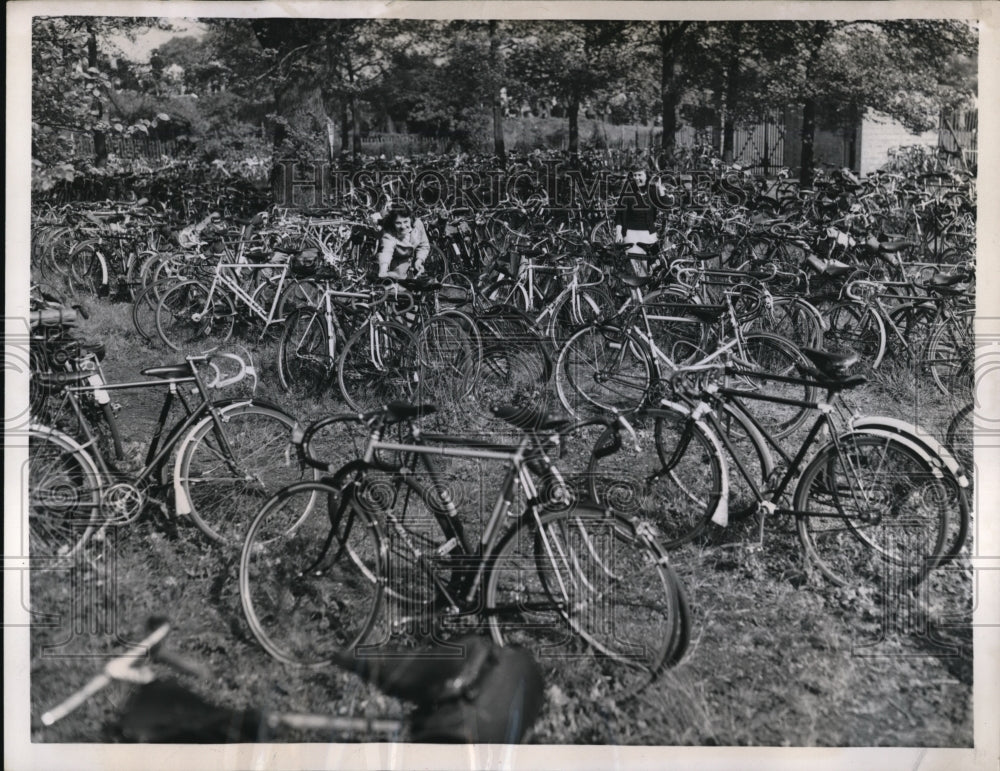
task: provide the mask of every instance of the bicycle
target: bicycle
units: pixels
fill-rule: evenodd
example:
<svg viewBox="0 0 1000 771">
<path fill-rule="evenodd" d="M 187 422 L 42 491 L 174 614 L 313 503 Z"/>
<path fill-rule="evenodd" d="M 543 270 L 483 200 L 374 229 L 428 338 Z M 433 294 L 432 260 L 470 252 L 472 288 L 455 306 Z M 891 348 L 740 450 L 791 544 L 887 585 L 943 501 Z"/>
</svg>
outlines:
<svg viewBox="0 0 1000 771">
<path fill-rule="evenodd" d="M 638 291 L 650 282 L 648 278 L 625 278 L 624 283 L 637 291 L 633 305 L 625 304 L 621 315 L 611 320 L 583 327 L 570 337 L 559 352 L 554 373 L 557 394 L 564 409 L 572 415 L 591 410 L 628 412 L 655 402 L 662 385 L 678 367 L 697 359 L 713 348 L 726 347 L 726 329 L 731 330 L 741 360 L 749 370 L 776 376 L 763 376 L 747 383 L 760 389 L 762 380 L 773 389 L 785 384 L 784 401 L 776 401 L 760 419 L 766 419 L 769 430 L 779 437 L 788 436 L 801 426 L 806 417 L 805 409 L 787 409 L 798 404 L 793 397 L 800 393 L 807 400 L 814 396 L 808 384 L 791 385 L 779 376 L 790 372 L 804 360 L 797 346 L 786 339 L 770 333 L 745 331 L 737 316 L 732 292 L 724 293 L 725 305 L 706 305 L 693 301 L 682 292 L 666 289 L 643 296 Z"/>
<path fill-rule="evenodd" d="M 156 329 L 163 342 L 173 350 L 181 351 L 191 344 L 197 344 L 212 335 L 218 342 L 207 341 L 207 347 L 200 353 L 210 353 L 231 338 L 237 317 L 236 306 L 246 306 L 251 319 L 256 319 L 264 325 L 259 335 L 262 339 L 274 326 L 283 322 L 288 295 L 286 283 L 290 268 L 288 263 L 253 263 L 220 261 L 213 268 L 209 285 L 197 278 L 191 278 L 178 284 L 164 293 L 158 304 L 156 314 Z M 272 271 L 276 274 L 257 282 L 251 289 L 246 289 L 240 280 L 242 271 L 260 272 Z"/>
<path fill-rule="evenodd" d="M 865 376 L 846 374 L 857 357 L 805 349 L 808 365 L 798 367 L 802 375 L 781 380 L 805 381 L 826 391 L 826 398 L 800 402 L 817 416 L 792 457 L 742 404 L 742 399 L 771 400 L 767 393 L 750 392 L 715 382 L 714 375 L 760 376 L 736 363 L 712 362 L 718 353 L 698 364 L 680 368 L 673 379 L 676 395 L 641 413 L 653 426 L 654 454 L 598 452 L 614 438 L 599 438 L 588 472 L 591 494 L 598 500 L 655 521 L 666 549 L 676 548 L 703 535 L 709 523 L 728 524 L 733 486 L 729 480 L 729 458 L 742 481 L 740 505 L 759 515 L 762 540 L 766 518 L 776 515 L 794 516 L 803 554 L 834 584 L 899 580 L 912 587 L 943 561 L 957 555 L 969 532 L 968 480 L 949 452 L 919 429 L 890 418 L 852 416 L 835 420 L 840 393 L 866 383 Z M 713 377 L 684 387 L 682 378 L 707 374 Z M 784 471 L 771 460 L 771 449 L 779 454 Z M 757 458 L 744 463 L 751 448 Z M 830 440 L 816 448 L 822 434 Z"/>
<path fill-rule="evenodd" d="M 484 623 L 497 644 L 523 644 L 536 654 L 545 672 L 565 684 L 583 677 L 589 691 L 595 684 L 624 695 L 635 693 L 683 657 L 690 629 L 683 592 L 649 526 L 585 503 L 574 503 L 562 476 L 548 455 L 560 438 L 586 425 L 616 425 L 602 417 L 572 426 L 520 408 L 498 408 L 497 416 L 522 432 L 514 444 L 421 431 L 414 421 L 435 408 L 394 402 L 365 415 L 334 416 L 315 423 L 298 438 L 304 463 L 329 472 L 320 480 L 288 486 L 265 503 L 246 534 L 239 570 L 241 605 L 254 636 L 271 655 L 286 663 L 320 668 L 346 651 L 381 647 L 396 634 L 445 635 L 467 623 Z M 475 548 L 469 543 L 456 502 L 458 490 L 430 458 L 459 458 L 504 463 L 504 476 L 495 503 Z M 319 433 L 334 432 L 325 444 L 338 456 L 332 462 L 316 459 L 310 446 Z M 393 425 L 404 435 L 397 442 L 382 437 Z M 524 510 L 517 511 L 517 492 L 524 492 Z"/>
<path fill-rule="evenodd" d="M 208 391 L 233 385 L 250 376 L 256 380 L 255 370 L 233 353 L 213 356 L 188 356 L 183 363 L 149 368 L 141 373 L 153 379 L 135 382 L 88 384 L 90 371 L 38 375 L 39 388 L 61 398 L 58 407 L 49 410 L 52 427 L 33 421 L 29 431 L 29 543 L 34 556 L 72 556 L 95 533 L 108 527 L 129 524 L 141 514 L 148 500 L 158 502 L 166 512 L 166 502 L 172 495 L 178 517 L 188 517 L 210 540 L 223 545 L 241 537 L 247 511 L 273 488 L 301 478 L 301 469 L 287 458 L 290 433 L 296 422 L 292 416 L 271 403 L 246 396 L 213 401 Z M 166 387 L 167 391 L 143 461 L 132 461 L 105 451 L 81 404 L 82 398 L 118 390 Z M 240 371 L 225 379 L 215 362 L 219 359 L 234 361 Z M 168 429 L 167 420 L 176 402 L 182 406 L 184 416 Z M 207 382 L 194 365 L 205 363 L 213 370 L 214 378 Z M 192 402 L 184 397 L 184 388 L 190 385 L 200 401 Z M 71 421 L 79 439 L 59 428 Z M 172 473 L 169 461 L 176 452 Z"/>
<path fill-rule="evenodd" d="M 166 649 L 166 638 L 172 629 L 169 621 L 155 616 L 146 623 L 147 636 L 105 664 L 101 672 L 70 696 L 38 717 L 43 730 L 56 725 L 116 681 L 130 685 L 130 693 L 118 710 L 117 731 L 123 741 L 145 743 L 238 743 L 271 741 L 281 734 L 304 737 L 320 735 L 328 742 L 331 738 L 444 743 L 521 743 L 527 739 L 544 703 L 543 682 L 536 663 L 525 650 L 497 649 L 481 638 L 466 638 L 451 646 L 433 646 L 419 651 L 401 650 L 366 656 L 346 656 L 336 661 L 339 667 L 378 687 L 383 693 L 409 702 L 414 706 L 406 715 L 369 717 L 274 711 L 255 707 L 236 709 L 216 704 L 180 681 L 163 678 L 152 665 L 158 664 L 196 680 L 206 680 L 213 674 L 199 663 Z"/>
</svg>

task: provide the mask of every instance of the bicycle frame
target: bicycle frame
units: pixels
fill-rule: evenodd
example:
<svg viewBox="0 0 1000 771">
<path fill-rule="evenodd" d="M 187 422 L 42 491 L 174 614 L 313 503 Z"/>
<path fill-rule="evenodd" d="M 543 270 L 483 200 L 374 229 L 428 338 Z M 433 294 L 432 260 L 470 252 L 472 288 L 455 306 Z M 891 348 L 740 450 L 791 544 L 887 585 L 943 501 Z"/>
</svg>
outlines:
<svg viewBox="0 0 1000 771">
<path fill-rule="evenodd" d="M 342 468 L 333 479 L 368 468 L 392 472 L 395 476 L 396 491 L 393 505 L 382 508 L 389 523 L 410 549 L 450 606 L 450 613 L 475 613 L 481 610 L 478 595 L 490 566 L 487 556 L 495 549 L 504 531 L 503 522 L 508 517 L 518 489 L 523 489 L 528 504 L 512 527 L 520 527 L 531 521 L 540 526 L 540 510 L 538 506 L 538 490 L 527 466 L 528 456 L 536 445 L 531 435 L 526 434 L 515 444 L 507 445 L 469 437 L 422 432 L 414 426 L 411 434 L 413 442 L 388 441 L 381 438 L 385 425 L 377 424 L 371 429 L 363 458 Z M 444 491 L 439 497 L 441 505 L 433 508 L 434 517 L 447 541 L 435 552 L 441 557 L 457 552 L 457 557 L 475 561 L 476 568 L 469 581 L 459 587 L 460 596 L 452 596 L 456 589 L 444 586 L 392 510 L 403 487 L 407 488 L 407 497 L 414 488 L 410 481 L 419 461 L 427 472 L 434 489 Z M 501 462 L 508 466 L 499 494 L 475 549 L 471 548 L 462 528 L 460 515 L 431 459 L 435 456 Z M 381 451 L 406 454 L 405 462 L 397 466 L 381 462 L 376 455 Z M 321 564 L 334 539 L 333 530 L 315 563 Z M 342 515 L 349 498 L 345 495 L 337 519 Z M 547 537 L 543 532 L 542 537 L 552 558 Z M 418 495 L 426 489 L 417 487 Z"/>
<path fill-rule="evenodd" d="M 266 328 L 274 324 L 280 323 L 285 320 L 274 318 L 288 273 L 288 263 L 278 265 L 267 263 L 260 264 L 238 263 L 218 263 L 215 267 L 212 282 L 208 291 L 202 315 L 209 312 L 216 289 L 220 285 L 228 289 L 232 296 L 248 307 L 255 316 L 262 320 Z M 280 269 L 277 291 L 269 309 L 264 307 L 234 279 L 225 273 L 223 269 L 244 269 L 253 270 L 276 269 Z"/>
<path fill-rule="evenodd" d="M 782 499 L 792 482 L 798 478 L 804 466 L 804 462 L 823 429 L 829 427 L 831 439 L 839 455 L 842 451 L 839 432 L 831 416 L 834 411 L 835 392 L 829 391 L 824 401 L 811 401 L 792 399 L 726 387 L 707 386 L 692 404 L 692 414 L 706 417 L 710 427 L 727 451 L 758 502 L 758 508 L 769 514 L 793 515 L 802 517 L 817 516 L 814 512 L 780 506 L 776 503 Z M 757 481 L 740 460 L 740 453 L 731 441 L 713 406 L 713 402 L 726 397 L 779 454 L 787 465 L 784 475 L 773 489 L 762 491 Z M 756 418 L 741 405 L 739 398 L 745 398 L 772 403 L 807 407 L 819 413 L 794 456 L 790 456 L 768 433 Z M 819 386 L 824 384 L 811 379 L 772 375 L 767 375 L 767 379 L 793 384 Z M 757 373 L 728 366 L 725 373 L 747 377 L 761 376 Z M 679 455 L 686 448 L 685 438 L 691 435 L 685 432 L 675 454 Z M 852 519 L 847 515 L 825 512 L 819 516 Z"/>
<path fill-rule="evenodd" d="M 228 460 L 232 452 L 222 426 L 221 408 L 242 401 L 237 399 L 214 402 L 209 398 L 205 386 L 196 374 L 189 377 L 161 379 L 127 383 L 105 384 L 99 386 L 72 386 L 64 389 L 68 401 L 72 407 L 86 437 L 82 447 L 88 450 L 103 474 L 110 475 L 114 473 L 100 449 L 97 438 L 83 414 L 75 394 L 91 392 L 101 389 L 111 391 L 168 386 L 168 391 L 164 399 L 142 468 L 133 478 L 134 483 L 143 483 L 168 460 L 172 451 L 184 435 L 208 413 L 212 415 L 215 425 L 215 435 Z M 186 417 L 178 422 L 168 431 L 161 447 L 157 449 L 165 429 L 167 418 L 175 400 L 182 404 Z M 178 387 L 187 383 L 195 383 L 203 401 L 193 410 Z"/>
</svg>

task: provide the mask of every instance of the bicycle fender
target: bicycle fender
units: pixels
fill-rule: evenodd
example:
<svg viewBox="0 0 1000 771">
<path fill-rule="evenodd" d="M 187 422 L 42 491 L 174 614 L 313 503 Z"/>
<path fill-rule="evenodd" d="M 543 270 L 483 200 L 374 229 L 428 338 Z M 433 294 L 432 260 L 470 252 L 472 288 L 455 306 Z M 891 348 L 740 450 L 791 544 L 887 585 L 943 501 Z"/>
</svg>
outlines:
<svg viewBox="0 0 1000 771">
<path fill-rule="evenodd" d="M 946 471 L 941 464 L 940 459 L 936 459 L 923 445 L 905 434 L 901 434 L 888 429 L 871 426 L 841 434 L 838 439 L 847 439 L 853 436 L 871 436 L 882 437 L 898 443 L 906 447 L 917 455 L 928 464 L 935 478 L 944 479 L 946 475 Z M 955 477 L 948 473 L 956 481 Z"/>
<path fill-rule="evenodd" d="M 213 419 L 211 413 L 207 415 L 191 427 L 184 438 L 180 442 L 176 456 L 172 483 L 174 494 L 174 501 L 176 513 L 182 516 L 190 516 L 192 509 L 192 505 L 180 481 L 182 460 L 185 456 L 187 446 L 191 437 L 204 425 Z M 255 405 L 264 406 L 281 412 L 285 411 L 263 400 L 253 399 L 229 399 L 220 410 L 224 414 L 231 409 L 249 405 Z"/>
<path fill-rule="evenodd" d="M 853 420 L 851 424 L 853 428 L 862 429 L 877 429 L 887 431 L 900 436 L 905 436 L 912 442 L 923 448 L 930 457 L 932 466 L 937 467 L 943 465 L 949 474 L 953 477 L 960 487 L 965 488 L 969 487 L 969 481 L 960 465 L 949 450 L 932 436 L 918 426 L 898 419 L 885 417 L 864 417 Z"/>
<path fill-rule="evenodd" d="M 717 456 L 720 460 L 720 480 L 722 489 L 721 494 L 711 517 L 711 521 L 718 526 L 727 527 L 729 520 L 728 500 L 729 492 L 728 465 L 723 447 L 714 430 L 704 421 L 703 417 L 688 406 L 666 400 L 660 400 L 659 404 L 681 412 L 690 416 L 701 429 L 712 444 Z"/>
</svg>

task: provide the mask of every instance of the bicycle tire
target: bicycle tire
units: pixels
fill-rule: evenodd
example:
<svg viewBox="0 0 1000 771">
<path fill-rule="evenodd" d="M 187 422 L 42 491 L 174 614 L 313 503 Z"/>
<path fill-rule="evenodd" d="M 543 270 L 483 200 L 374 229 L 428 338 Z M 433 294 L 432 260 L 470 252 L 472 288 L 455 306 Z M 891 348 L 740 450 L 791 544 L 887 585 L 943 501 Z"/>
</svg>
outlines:
<svg viewBox="0 0 1000 771">
<path fill-rule="evenodd" d="M 337 382 L 342 396 L 351 409 L 366 412 L 382 404 L 410 396 L 416 384 L 417 360 L 416 344 L 413 334 L 406 328 L 395 322 L 373 319 L 363 326 L 346 343 L 337 361 Z"/>
<path fill-rule="evenodd" d="M 99 249 L 101 241 L 93 239 L 74 244 L 68 255 L 68 274 L 72 287 L 76 290 L 87 291 L 95 295 L 106 293 L 109 289 L 109 277 L 106 259 Z"/>
<path fill-rule="evenodd" d="M 768 310 L 762 313 L 747 326 L 745 331 L 760 331 L 773 333 L 788 339 L 799 347 L 824 348 L 824 332 L 820 314 L 808 301 L 794 297 L 781 297 L 773 300 Z"/>
<path fill-rule="evenodd" d="M 932 334 L 927 347 L 927 365 L 935 386 L 946 396 L 967 399 L 972 393 L 974 382 L 975 348 L 975 335 L 973 326 L 975 311 L 970 309 L 961 311 L 952 318 L 943 318 Z"/>
<path fill-rule="evenodd" d="M 663 550 L 640 528 L 622 516 L 588 506 L 541 515 L 538 526 L 518 527 L 507 534 L 491 555 L 485 597 L 485 611 L 492 637 L 500 645 L 522 645 L 530 649 L 545 673 L 547 682 L 568 691 L 623 699 L 633 696 L 659 677 L 670 661 L 677 661 L 684 622 L 677 579 L 668 566 Z"/>
<path fill-rule="evenodd" d="M 189 515 L 193 523 L 213 542 L 229 546 L 241 543 L 249 514 L 278 489 L 302 480 L 303 474 L 312 473 L 303 470 L 291 445 L 291 432 L 296 423 L 293 417 L 274 406 L 248 400 L 221 407 L 221 422 L 230 451 L 224 448 L 216 432 L 217 426 L 212 416 L 208 415 L 192 428 L 179 445 L 174 481 L 175 491 L 179 486 L 187 502 L 186 508 L 178 501 L 178 513 Z"/>
<path fill-rule="evenodd" d="M 382 602 L 383 540 L 377 523 L 363 510 L 346 501 L 344 488 L 325 481 L 301 482 L 283 489 L 266 501 L 253 520 L 244 539 L 239 568 L 239 593 L 244 616 L 255 638 L 270 655 L 283 663 L 305 667 L 327 667 L 357 647 L 370 634 Z"/>
<path fill-rule="evenodd" d="M 848 300 L 836 303 L 823 312 L 828 323 L 824 335 L 824 342 L 829 350 L 840 352 L 853 352 L 859 356 L 863 371 L 875 370 L 880 366 L 885 355 L 887 344 L 887 335 L 883 319 L 870 308 L 858 302 Z"/>
<path fill-rule="evenodd" d="M 797 365 L 809 365 L 809 361 L 793 343 L 782 337 L 768 333 L 755 332 L 742 334 L 742 349 L 751 370 L 762 374 L 744 378 L 739 383 L 741 390 L 748 391 L 759 390 L 771 395 L 813 403 L 818 398 L 819 390 L 816 385 L 784 383 L 771 379 L 766 375 L 801 377 Z M 769 435 L 776 439 L 784 438 L 794 433 L 809 419 L 811 407 L 777 403 L 741 397 L 739 403 L 744 412 L 752 416 Z"/>
<path fill-rule="evenodd" d="M 146 343 L 151 344 L 162 342 L 156 327 L 156 313 L 162 294 L 167 289 L 175 283 L 173 279 L 168 278 L 156 283 L 149 284 L 138 293 L 132 304 L 131 318 L 135 330 Z"/>
<path fill-rule="evenodd" d="M 725 435 L 731 448 L 723 442 L 729 469 L 728 506 L 730 518 L 736 520 L 745 519 L 757 511 L 758 501 L 752 490 L 750 480 L 762 491 L 766 489 L 775 469 L 775 462 L 765 437 L 749 417 L 736 405 L 724 401 L 715 416 L 717 422 L 709 424 L 715 433 Z"/>
<path fill-rule="evenodd" d="M 974 472 L 975 468 L 974 459 L 975 403 L 969 402 L 959 409 L 949 423 L 946 434 L 946 446 L 968 475 L 970 482 L 974 484 Z"/>
<path fill-rule="evenodd" d="M 325 313 L 309 308 L 298 308 L 287 317 L 279 340 L 278 357 L 279 382 L 286 392 L 300 387 L 311 393 L 321 393 L 332 384 L 338 353 L 336 337 L 331 341 L 326 325 Z"/>
<path fill-rule="evenodd" d="M 550 320 L 547 326 L 549 339 L 556 351 L 574 331 L 582 326 L 599 323 L 610 317 L 615 311 L 614 300 L 600 287 L 583 287 L 566 294 L 562 294 L 550 308 Z"/>
<path fill-rule="evenodd" d="M 794 506 L 796 514 L 798 537 L 808 560 L 835 585 L 913 585 L 924 578 L 945 553 L 949 519 L 947 509 L 929 505 L 940 498 L 941 486 L 946 483 L 923 458 L 904 444 L 887 437 L 855 432 L 822 447 L 803 473 L 794 493 Z M 899 507 L 909 503 L 910 511 L 900 516 Z"/>
<path fill-rule="evenodd" d="M 688 408 L 671 402 L 661 402 L 656 408 L 643 411 L 635 418 L 638 425 L 652 420 L 655 448 L 636 448 L 625 441 L 614 454 L 606 455 L 601 452 L 609 449 L 616 433 L 615 427 L 607 429 L 595 443 L 587 468 L 588 492 L 596 502 L 622 514 L 652 523 L 656 528 L 659 541 L 665 549 L 671 550 L 691 541 L 705 532 L 723 497 L 728 495 L 728 479 L 722 445 L 712 431 L 700 421 L 692 419 Z"/>
<path fill-rule="evenodd" d="M 417 380 L 411 396 L 418 402 L 434 404 L 440 406 L 455 405 L 464 401 L 474 390 L 482 361 L 482 346 L 473 320 L 460 312 L 444 311 L 425 320 L 414 333 L 417 362 Z"/>
<path fill-rule="evenodd" d="M 563 406 L 571 415 L 578 416 L 595 411 L 608 412 L 612 411 L 629 412 L 638 409 L 650 400 L 656 381 L 656 372 L 643 343 L 629 331 L 606 324 L 581 328 L 566 341 L 559 353 L 555 368 L 555 382 L 557 394 Z"/>
<path fill-rule="evenodd" d="M 235 311 L 229 298 L 223 294 L 213 294 L 209 304 L 209 290 L 198 280 L 189 280 L 175 286 L 166 292 L 158 305 L 156 315 L 156 327 L 161 340 L 170 348 L 177 351 L 196 351 L 204 354 L 215 350 L 229 340 L 233 331 L 235 320 Z"/>
<path fill-rule="evenodd" d="M 28 497 L 28 515 L 27 552 L 33 560 L 32 571 L 58 568 L 61 562 L 76 555 L 98 528 L 103 486 L 103 476 L 89 453 L 70 437 L 54 429 L 31 423 L 29 432 L 27 493 Z"/>
</svg>

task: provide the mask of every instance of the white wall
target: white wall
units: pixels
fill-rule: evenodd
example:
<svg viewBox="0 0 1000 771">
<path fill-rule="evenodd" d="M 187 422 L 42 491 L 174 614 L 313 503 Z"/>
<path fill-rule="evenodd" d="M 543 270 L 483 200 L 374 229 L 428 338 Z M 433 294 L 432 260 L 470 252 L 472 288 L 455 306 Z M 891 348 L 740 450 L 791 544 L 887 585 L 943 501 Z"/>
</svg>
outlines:
<svg viewBox="0 0 1000 771">
<path fill-rule="evenodd" d="M 897 121 L 881 113 L 869 110 L 862 122 L 860 142 L 861 147 L 860 158 L 860 173 L 864 175 L 878 169 L 887 162 L 889 149 L 896 147 L 921 144 L 935 147 L 938 142 L 938 133 L 936 129 L 920 134 L 913 134 Z"/>
</svg>

